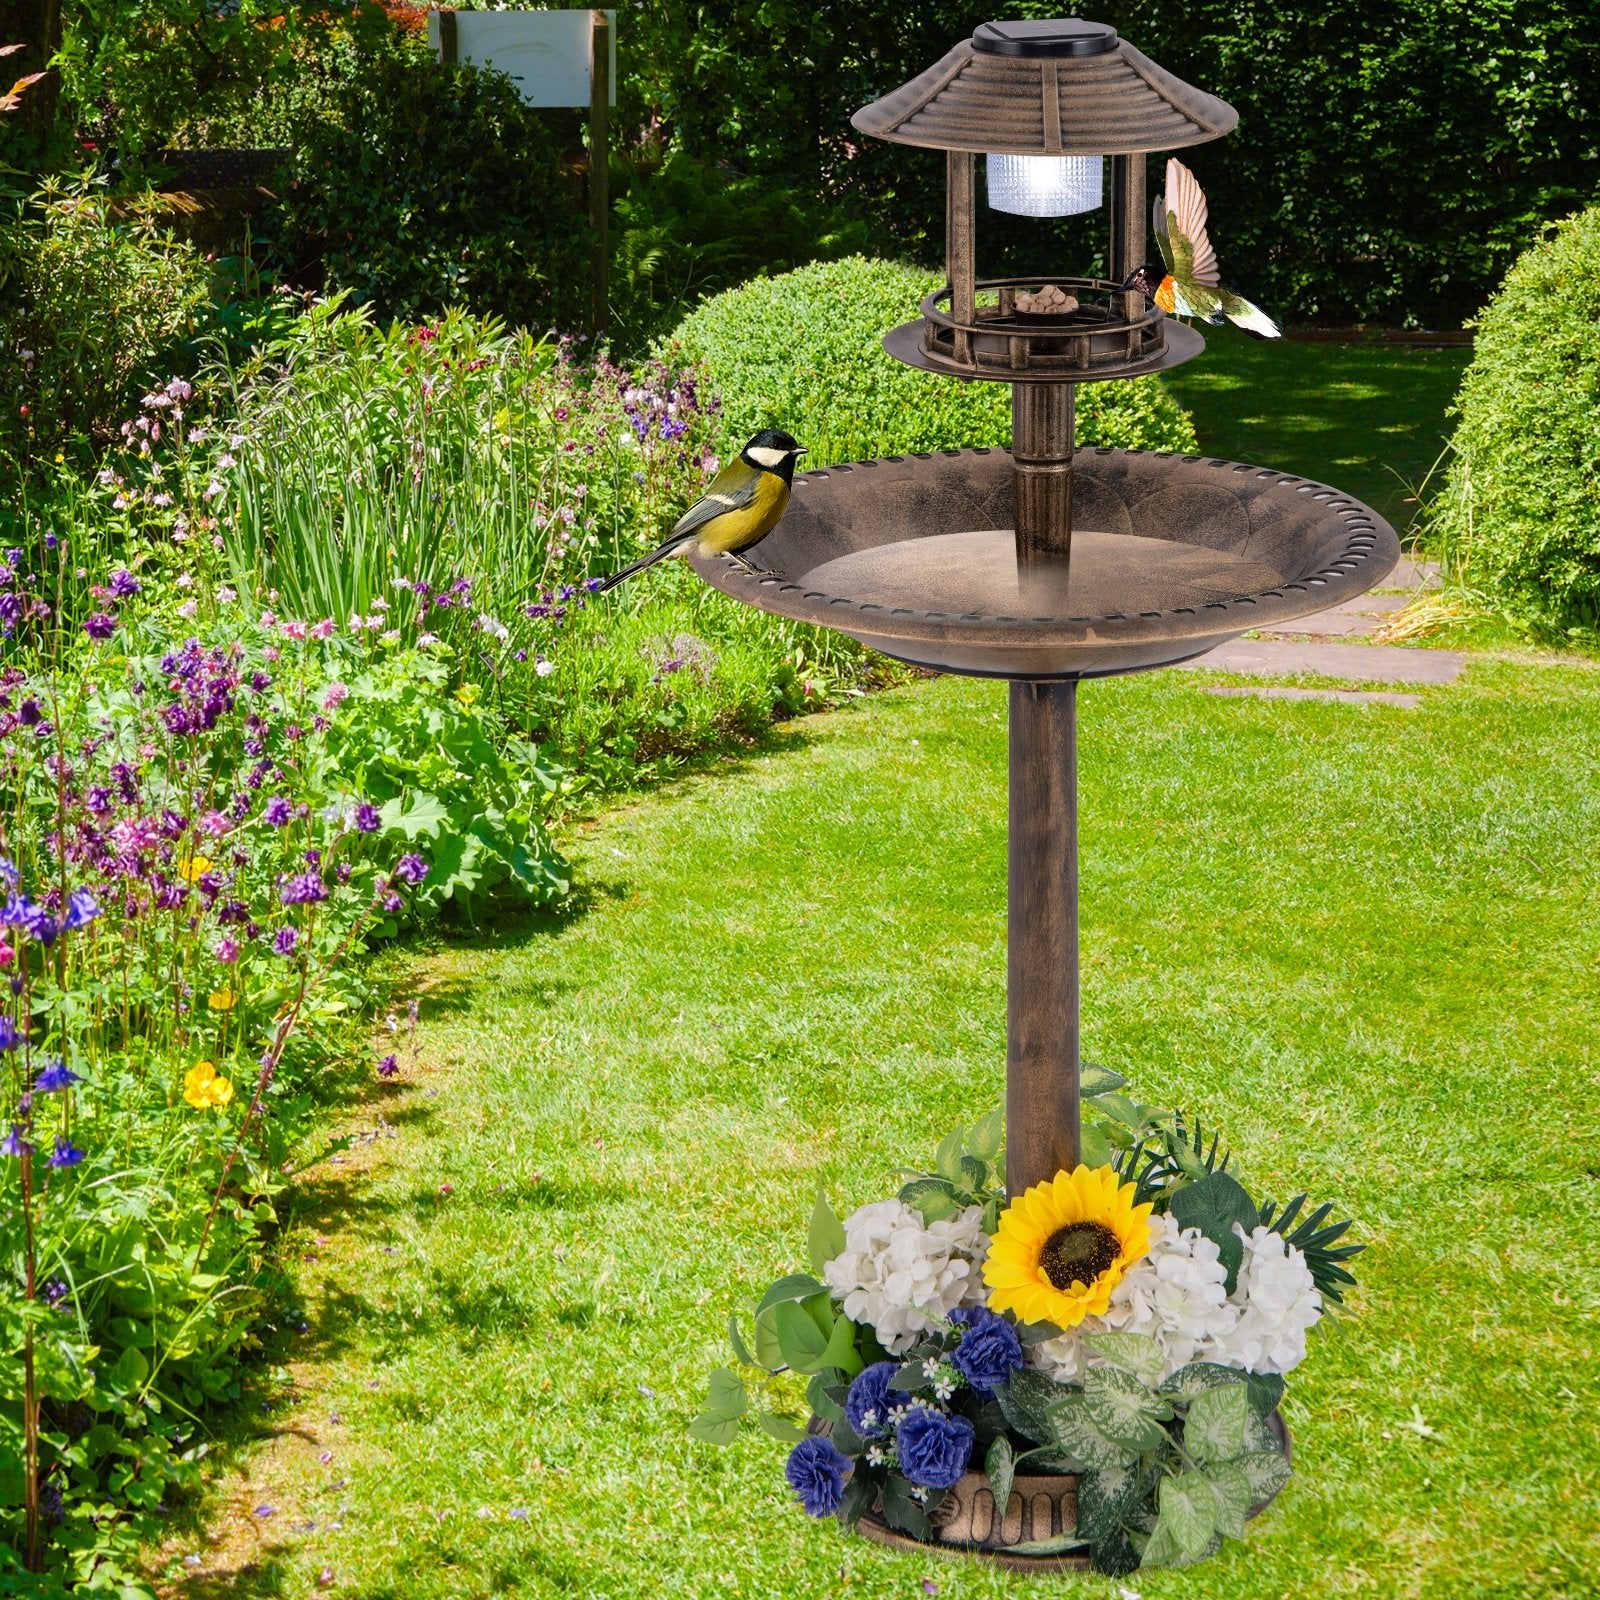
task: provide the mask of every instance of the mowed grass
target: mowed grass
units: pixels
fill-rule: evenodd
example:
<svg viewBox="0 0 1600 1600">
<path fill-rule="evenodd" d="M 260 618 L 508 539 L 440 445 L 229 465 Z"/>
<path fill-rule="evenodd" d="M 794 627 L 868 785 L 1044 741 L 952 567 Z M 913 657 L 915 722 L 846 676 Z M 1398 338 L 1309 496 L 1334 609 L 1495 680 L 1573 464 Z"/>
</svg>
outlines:
<svg viewBox="0 0 1600 1600">
<path fill-rule="evenodd" d="M 283 1252 L 304 1305 L 272 1349 L 284 1376 L 215 1474 L 216 1494 L 170 1547 L 171 1595 L 347 1596 L 370 1600 L 477 1600 L 481 1597 L 893 1597 L 1118 1594 L 1104 1579 L 1027 1579 L 929 1554 L 892 1554 L 803 1517 L 782 1482 L 782 1447 L 758 1436 L 722 1452 L 685 1437 L 729 1315 L 804 1257 L 805 1216 L 819 1180 L 841 1211 L 891 1192 L 892 1171 L 1001 1098 L 1004 1054 L 1005 692 L 999 685 L 943 679 L 788 726 L 761 753 L 605 816 L 571 841 L 588 900 L 566 919 L 508 926 L 441 947 L 421 968 L 421 1062 L 350 1123 L 372 1139 L 301 1187 Z M 1360 1218 L 1362 1285 L 1347 1321 L 1321 1331 L 1289 1394 L 1297 1476 L 1242 1546 L 1193 1571 L 1137 1574 L 1130 1589 L 1153 1598 L 1593 1596 L 1600 1559 L 1597 1003 L 1594 849 L 1600 830 L 1600 671 L 1484 660 L 1418 709 L 1212 698 L 1188 671 L 1094 684 L 1082 690 L 1084 1002 L 1087 1051 L 1223 1129 L 1251 1186 L 1278 1198 L 1304 1187 Z"/>
<path fill-rule="evenodd" d="M 1419 348 L 1368 341 L 1347 343 L 1254 340 L 1233 328 L 1205 328 L 1206 352 L 1166 376 L 1167 385 L 1193 415 L 1202 450 L 1224 458 L 1264 465 L 1330 482 L 1368 503 L 1404 534 L 1416 514 L 1415 492 L 1429 476 L 1454 426 L 1447 415 L 1471 355 L 1469 348 Z M 1437 492 L 1441 479 L 1435 478 L 1428 492 Z"/>
</svg>

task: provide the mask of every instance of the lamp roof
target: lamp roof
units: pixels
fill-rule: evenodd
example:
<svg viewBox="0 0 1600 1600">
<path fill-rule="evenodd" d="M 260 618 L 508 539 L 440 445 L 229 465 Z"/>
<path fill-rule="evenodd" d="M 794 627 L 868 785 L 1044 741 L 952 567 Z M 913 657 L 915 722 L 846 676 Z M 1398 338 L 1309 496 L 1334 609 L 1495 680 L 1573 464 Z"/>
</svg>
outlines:
<svg viewBox="0 0 1600 1600">
<path fill-rule="evenodd" d="M 851 121 L 859 131 L 884 140 L 935 149 L 1018 155 L 1119 155 L 1186 147 L 1219 138 L 1234 128 L 1238 113 L 1225 102 L 1188 84 L 1161 68 L 1105 25 L 1073 18 L 1047 22 L 989 22 L 917 77 L 857 111 Z"/>
</svg>

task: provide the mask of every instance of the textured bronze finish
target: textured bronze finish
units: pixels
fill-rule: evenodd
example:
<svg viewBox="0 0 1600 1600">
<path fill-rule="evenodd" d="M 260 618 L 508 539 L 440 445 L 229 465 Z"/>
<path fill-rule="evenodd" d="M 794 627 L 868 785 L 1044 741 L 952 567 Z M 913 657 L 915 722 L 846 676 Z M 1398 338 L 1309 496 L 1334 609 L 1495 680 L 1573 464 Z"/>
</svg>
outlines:
<svg viewBox="0 0 1600 1600">
<path fill-rule="evenodd" d="M 1013 444 L 1015 546 L 1018 571 L 1032 567 L 1058 572 L 1064 594 L 1072 528 L 1072 482 L 1074 426 L 1074 389 L 1067 384 L 1013 386 Z"/>
<path fill-rule="evenodd" d="M 748 557 L 774 575 L 756 577 L 728 558 L 690 558 L 702 577 L 730 595 L 775 613 L 837 629 L 903 660 L 951 671 L 1006 678 L 1097 677 L 1185 660 L 1239 634 L 1324 610 L 1377 585 L 1398 560 L 1398 542 L 1387 522 L 1357 500 L 1325 485 L 1263 468 L 1196 457 L 1096 449 L 1075 455 L 1073 560 L 1066 589 L 1054 585 L 1048 568 L 1021 586 L 1015 560 L 1012 457 L 1008 451 L 968 450 L 842 466 L 798 475 L 789 511 Z"/>
<path fill-rule="evenodd" d="M 1007 988 L 1008 1002 L 1006 1094 L 1006 1192 L 1012 1197 L 1077 1166 L 1079 1157 L 1079 1065 L 1078 894 L 1075 682 L 1012 682 L 1010 689 Z"/>
<path fill-rule="evenodd" d="M 1121 39 L 1109 53 L 1049 58 L 999 55 L 975 49 L 972 40 L 964 40 L 918 77 L 856 112 L 851 123 L 862 133 L 889 141 L 935 149 L 1027 155 L 1117 155 L 1181 148 L 1220 138 L 1235 126 L 1238 114 L 1223 101 L 1183 82 Z"/>
</svg>

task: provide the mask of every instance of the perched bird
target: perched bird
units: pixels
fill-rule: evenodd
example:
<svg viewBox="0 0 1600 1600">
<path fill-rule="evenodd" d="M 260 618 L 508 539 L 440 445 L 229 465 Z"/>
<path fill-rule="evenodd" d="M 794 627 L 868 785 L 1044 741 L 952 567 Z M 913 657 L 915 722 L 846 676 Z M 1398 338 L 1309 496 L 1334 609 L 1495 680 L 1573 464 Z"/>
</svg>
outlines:
<svg viewBox="0 0 1600 1600">
<path fill-rule="evenodd" d="M 1201 318 L 1218 325 L 1226 318 L 1249 333 L 1266 338 L 1282 337 L 1277 323 L 1257 306 L 1221 285 L 1216 255 L 1207 235 L 1207 201 L 1195 177 L 1181 162 L 1168 158 L 1165 193 L 1158 195 L 1154 205 L 1154 229 L 1165 265 L 1164 275 L 1148 264 L 1130 276 L 1125 286 L 1143 292 L 1168 314 Z"/>
<path fill-rule="evenodd" d="M 720 470 L 702 496 L 682 515 L 665 541 L 653 552 L 602 580 L 595 592 L 603 592 L 667 557 L 687 553 L 692 545 L 703 558 L 721 553 L 736 556 L 753 572 L 757 570 L 740 555 L 768 534 L 783 515 L 790 498 L 795 459 L 807 452 L 787 432 L 766 428 L 754 435 L 736 458 Z"/>
</svg>

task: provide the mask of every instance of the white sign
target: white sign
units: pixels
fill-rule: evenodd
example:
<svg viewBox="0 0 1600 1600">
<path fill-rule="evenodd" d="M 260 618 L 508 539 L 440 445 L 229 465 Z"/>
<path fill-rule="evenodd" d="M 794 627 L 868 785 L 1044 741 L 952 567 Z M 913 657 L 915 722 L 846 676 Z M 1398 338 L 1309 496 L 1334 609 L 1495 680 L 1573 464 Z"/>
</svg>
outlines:
<svg viewBox="0 0 1600 1600">
<path fill-rule="evenodd" d="M 591 12 L 587 9 L 564 10 L 454 11 L 458 62 L 497 69 L 515 79 L 526 104 L 537 107 L 587 107 L 590 102 Z M 616 11 L 608 9 L 610 52 L 610 104 L 616 104 Z M 437 52 L 441 46 L 439 11 L 428 12 L 428 40 Z"/>
</svg>

